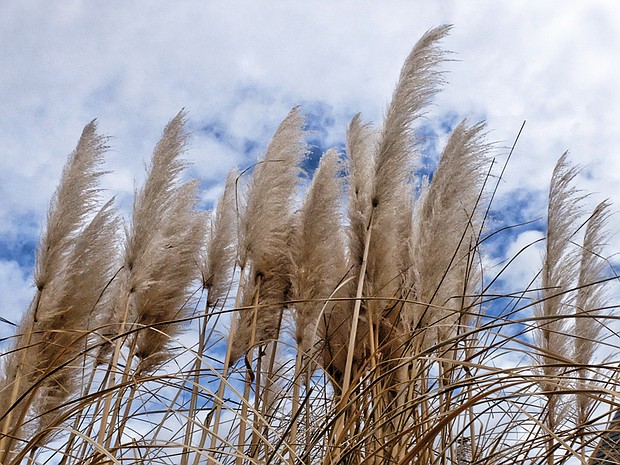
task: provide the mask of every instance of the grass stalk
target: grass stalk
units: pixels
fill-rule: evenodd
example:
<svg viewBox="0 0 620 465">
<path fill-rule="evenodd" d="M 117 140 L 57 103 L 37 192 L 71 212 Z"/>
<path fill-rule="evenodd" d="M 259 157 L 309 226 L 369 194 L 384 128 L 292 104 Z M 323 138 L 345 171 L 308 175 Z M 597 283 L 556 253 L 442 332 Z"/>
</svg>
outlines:
<svg viewBox="0 0 620 465">
<path fill-rule="evenodd" d="M 351 378 L 353 365 L 353 358 L 356 344 L 358 327 L 362 300 L 364 281 L 366 271 L 368 255 L 373 224 L 373 211 L 371 211 L 369 223 L 367 227 L 362 260 L 359 273 L 351 323 L 350 335 L 347 347 L 346 365 L 343 376 L 342 395 L 336 410 L 337 419 L 333 429 L 333 437 L 338 438 L 341 436 L 345 423 L 344 407 L 346 406 L 350 393 Z M 341 448 L 336 442 L 333 449 L 328 456 L 328 465 L 334 460 L 338 462 L 341 452 Z"/>
<path fill-rule="evenodd" d="M 236 465 L 242 465 L 243 453 L 245 446 L 245 442 L 247 427 L 248 411 L 249 401 L 254 374 L 252 372 L 253 355 L 256 338 L 258 316 L 260 299 L 260 290 L 262 279 L 261 275 L 257 275 L 254 290 L 253 305 L 252 307 L 253 315 L 251 327 L 251 332 L 247 354 L 245 355 L 246 361 L 246 370 L 243 397 L 239 419 L 239 429 L 237 445 L 237 450 L 241 453 L 237 456 Z M 256 416 L 254 419 L 254 431 L 257 430 L 258 415 L 260 410 L 255 411 Z M 254 395 L 258 397 L 259 393 L 257 390 Z"/>
<path fill-rule="evenodd" d="M 259 415 L 255 414 L 260 411 L 260 418 L 266 418 L 267 391 L 266 386 L 263 389 L 263 362 L 265 355 L 265 350 L 263 345 L 258 347 L 256 366 L 254 373 L 254 387 L 254 416 L 252 420 L 251 434 L 249 444 L 249 449 L 248 456 L 255 460 L 258 456 L 261 445 L 260 435 L 269 435 L 268 424 L 262 425 L 259 420 Z M 267 441 L 263 441 L 265 457 L 267 453 Z"/>
<path fill-rule="evenodd" d="M 105 448 L 106 438 L 111 436 L 113 425 L 108 423 L 112 405 L 113 395 L 113 389 L 116 384 L 116 376 L 122 348 L 125 338 L 119 337 L 115 343 L 111 361 L 108 368 L 109 377 L 105 386 L 111 392 L 104 397 L 103 406 L 101 416 L 99 431 L 97 438 L 97 444 Z M 129 303 L 128 299 L 124 307 L 124 313 L 121 320 L 119 335 L 125 332 L 126 323 L 129 315 Z"/>
<path fill-rule="evenodd" d="M 357 286 L 351 323 L 351 329 L 350 336 L 347 348 L 347 355 L 342 387 L 343 397 L 348 392 L 351 381 L 351 376 L 357 336 L 357 332 L 360 316 L 360 312 L 362 301 L 364 283 L 367 265 L 368 254 L 373 226 L 373 212 L 370 213 L 370 220 L 366 232 L 364 247 L 363 258 L 361 263 Z"/>
<path fill-rule="evenodd" d="M 294 418 L 298 416 L 300 405 L 299 401 L 300 397 L 300 381 L 303 373 L 302 372 L 303 359 L 305 356 L 301 351 L 297 351 L 295 361 L 295 365 L 293 377 L 293 390 L 291 408 L 291 416 Z M 297 445 L 298 422 L 296 421 L 291 424 L 289 440 L 291 451 L 289 455 L 289 464 L 294 465 L 296 457 L 298 456 L 298 443 Z M 308 428 L 308 414 L 305 415 L 306 428 Z M 306 434 L 308 434 L 308 430 L 306 430 Z"/>
<path fill-rule="evenodd" d="M 227 345 L 222 370 L 222 375 L 214 401 L 215 405 L 215 410 L 213 428 L 211 432 L 211 438 L 210 449 L 214 452 L 216 447 L 219 433 L 219 426 L 221 422 L 221 417 L 223 405 L 223 400 L 231 363 L 233 344 L 237 331 L 237 319 L 234 314 L 231 319 Z M 239 268 L 239 279 L 235 302 L 235 309 L 240 308 L 242 296 L 246 275 L 244 265 Z M 207 430 L 204 428 L 199 444 L 199 448 L 203 448 L 206 440 Z M 196 454 L 194 465 L 198 465 L 200 456 Z M 211 459 L 208 459 L 208 465 L 212 465 Z"/>
<path fill-rule="evenodd" d="M 180 465 L 187 465 L 188 463 L 190 452 L 189 446 L 191 445 L 193 436 L 199 391 L 200 376 L 202 369 L 202 359 L 206 344 L 206 334 L 208 321 L 209 305 L 207 304 L 205 308 L 205 312 L 204 317 L 201 321 L 197 351 L 197 355 L 190 373 L 188 373 L 188 377 L 193 379 L 188 416 L 188 422 L 185 431 L 183 453 L 181 459 Z"/>
</svg>

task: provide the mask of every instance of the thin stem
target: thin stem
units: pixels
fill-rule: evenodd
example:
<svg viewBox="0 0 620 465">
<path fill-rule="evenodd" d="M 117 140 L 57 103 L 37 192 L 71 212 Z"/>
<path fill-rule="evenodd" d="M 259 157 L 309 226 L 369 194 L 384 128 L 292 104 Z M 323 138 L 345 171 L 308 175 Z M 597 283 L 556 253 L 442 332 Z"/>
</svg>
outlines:
<svg viewBox="0 0 620 465">
<path fill-rule="evenodd" d="M 226 351 L 222 371 L 222 375 L 215 399 L 215 412 L 213 428 L 211 432 L 211 441 L 210 448 L 213 452 L 216 448 L 223 405 L 223 399 L 231 362 L 231 358 L 234 339 L 236 335 L 237 330 L 236 326 L 237 322 L 236 316 L 234 314 L 231 319 Z M 236 310 L 240 306 L 243 289 L 245 282 L 245 267 L 241 266 L 239 272 L 239 279 L 235 303 Z M 198 448 L 203 449 L 206 441 L 207 427 L 202 432 Z M 200 454 L 196 454 L 193 465 L 198 465 L 201 457 Z M 213 461 L 210 455 L 206 465 L 213 465 Z"/>
<path fill-rule="evenodd" d="M 366 273 L 368 255 L 373 224 L 374 210 L 371 213 L 368 227 L 366 233 L 363 257 L 360 269 L 354 305 L 350 336 L 348 346 L 346 362 L 342 390 L 344 398 L 349 388 L 355 348 L 355 344 L 357 336 L 357 331 L 360 313 L 364 282 Z"/>
<path fill-rule="evenodd" d="M 112 361 L 108 369 L 110 374 L 107 387 L 111 392 L 105 396 L 101 419 L 99 432 L 97 438 L 97 444 L 103 447 L 106 441 L 106 432 L 108 432 L 108 427 L 113 428 L 112 424 L 108 425 L 108 418 L 110 413 L 113 391 L 111 391 L 115 384 L 116 378 L 116 373 L 120 356 L 121 350 L 125 340 L 125 337 L 120 337 L 116 340 Z M 128 297 L 125 307 L 123 317 L 121 321 L 120 334 L 124 333 L 129 313 L 129 301 L 130 297 Z M 109 435 L 112 435 L 111 429 Z"/>
<path fill-rule="evenodd" d="M 293 383 L 293 391 L 291 413 L 291 418 L 295 418 L 298 414 L 299 407 L 300 387 L 300 381 L 303 353 L 298 349 L 296 356 Z M 289 455 L 289 464 L 294 465 L 296 456 L 298 456 L 297 451 L 297 440 L 298 422 L 294 421 L 291 426 L 289 441 L 290 442 L 291 452 Z"/>
<path fill-rule="evenodd" d="M 247 419 L 249 400 L 252 383 L 252 366 L 254 348 L 256 336 L 260 291 L 261 283 L 262 279 L 260 275 L 256 279 L 255 291 L 253 305 L 253 316 L 250 341 L 246 358 L 247 362 L 246 377 L 244 387 L 244 392 L 240 416 L 239 434 L 237 443 L 238 445 L 237 449 L 238 453 L 236 461 L 237 465 L 241 465 L 244 457 L 244 449 L 247 423 Z M 257 417 L 260 411 L 255 411 Z M 258 397 L 258 391 L 254 394 Z"/>
</svg>

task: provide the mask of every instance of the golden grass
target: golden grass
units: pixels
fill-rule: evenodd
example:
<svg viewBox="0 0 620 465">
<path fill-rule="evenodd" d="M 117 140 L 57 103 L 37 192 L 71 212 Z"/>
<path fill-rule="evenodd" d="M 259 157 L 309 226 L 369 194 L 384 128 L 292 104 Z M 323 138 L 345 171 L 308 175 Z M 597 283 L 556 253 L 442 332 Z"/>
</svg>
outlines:
<svg viewBox="0 0 620 465">
<path fill-rule="evenodd" d="M 307 190 L 300 186 L 300 163 L 306 151 L 301 110 L 295 107 L 281 124 L 263 158 L 251 170 L 232 172 L 214 214 L 196 211 L 197 183 L 181 181 L 185 163 L 181 157 L 187 139 L 182 112 L 170 121 L 156 147 L 145 185 L 137 191 L 132 215 L 122 235 L 112 202 L 101 204 L 97 186 L 105 145 L 93 122 L 87 126 L 64 171 L 37 253 L 34 300 L 0 359 L 0 464 L 116 464 L 120 463 L 221 464 L 593 464 L 616 463 L 620 448 L 619 367 L 616 307 L 607 288 L 617 278 L 604 255 L 609 205 L 604 201 L 589 215 L 576 184 L 578 170 L 562 156 L 551 179 L 545 256 L 537 281 L 508 292 L 498 285 L 513 259 L 498 270 L 485 265 L 484 245 L 513 227 L 493 231 L 484 226 L 499 179 L 494 177 L 492 151 L 484 139 L 484 125 L 463 122 L 454 129 L 431 180 L 412 181 L 419 164 L 417 124 L 443 79 L 436 68 L 444 55 L 437 44 L 449 29 L 443 26 L 425 34 L 408 57 L 382 127 L 377 131 L 354 116 L 348 131 L 346 155 L 328 150 Z"/>
</svg>

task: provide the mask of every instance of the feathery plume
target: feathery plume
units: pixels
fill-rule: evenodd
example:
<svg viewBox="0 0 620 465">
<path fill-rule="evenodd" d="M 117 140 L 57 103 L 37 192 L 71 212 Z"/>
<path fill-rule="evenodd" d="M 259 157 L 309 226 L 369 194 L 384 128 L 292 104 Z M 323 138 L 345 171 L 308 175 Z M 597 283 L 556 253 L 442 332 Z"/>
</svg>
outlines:
<svg viewBox="0 0 620 465">
<path fill-rule="evenodd" d="M 431 344 L 447 337 L 457 321 L 462 310 L 461 301 L 464 292 L 475 289 L 478 283 L 474 275 L 464 287 L 463 278 L 471 275 L 469 256 L 476 251 L 479 231 L 479 219 L 476 214 L 485 173 L 488 145 L 483 142 L 483 123 L 469 127 L 463 122 L 456 127 L 443 151 L 432 181 L 419 200 L 412 239 L 412 257 L 415 273 L 411 285 L 416 300 L 423 303 L 408 308 L 404 315 L 405 325 L 411 329 L 432 327 L 433 334 L 426 334 L 427 342 Z"/>
<path fill-rule="evenodd" d="M 54 195 L 48 212 L 47 227 L 42 234 L 36 254 L 34 278 L 37 289 L 41 291 L 62 269 L 68 253 L 72 247 L 72 242 L 83 224 L 84 219 L 97 207 L 98 179 L 105 173 L 99 170 L 106 147 L 107 138 L 96 134 L 96 123 L 94 119 L 85 127 L 75 150 L 70 156 L 62 175 L 60 184 Z"/>
<path fill-rule="evenodd" d="M 398 314 L 397 303 L 393 300 L 372 299 L 361 309 L 361 295 L 384 296 L 390 299 L 399 298 L 400 271 L 398 259 L 401 249 L 393 232 L 399 224 L 398 199 L 406 190 L 405 186 L 412 171 L 416 155 L 413 123 L 422 116 L 424 108 L 438 91 L 442 78 L 436 67 L 443 59 L 444 54 L 437 44 L 447 33 L 450 27 L 444 26 L 428 31 L 416 44 L 404 64 L 377 143 L 374 164 L 368 221 L 365 225 L 364 238 L 361 257 L 362 261 L 353 265 L 354 271 L 359 270 L 358 282 L 355 288 L 350 336 L 348 345 L 343 388 L 347 389 L 355 352 L 360 350 L 357 343 L 359 322 L 368 321 L 370 347 L 371 353 L 382 343 L 377 336 L 379 332 L 388 333 L 392 330 L 380 331 L 384 316 Z M 352 247 L 353 253 L 360 246 L 356 240 Z M 367 316 L 359 318 L 365 312 Z"/>
<path fill-rule="evenodd" d="M 290 231 L 290 212 L 293 193 L 298 181 L 300 170 L 299 166 L 302 156 L 306 153 L 305 134 L 302 128 L 304 120 L 299 108 L 295 106 L 282 122 L 271 140 L 264 158 L 257 163 L 249 183 L 246 194 L 247 201 L 240 226 L 240 262 L 243 266 L 250 257 L 256 273 L 263 273 L 268 270 L 272 258 L 287 241 Z"/>
<path fill-rule="evenodd" d="M 239 173 L 235 168 L 228 175 L 223 193 L 218 202 L 214 218 L 212 217 L 210 226 L 208 230 L 205 258 L 201 261 L 203 280 L 203 287 L 208 290 L 208 305 L 212 306 L 225 296 L 228 289 L 235 259 L 237 223 L 236 194 L 235 190 Z"/>
<path fill-rule="evenodd" d="M 423 115 L 423 109 L 428 105 L 443 83 L 442 74 L 436 68 L 444 59 L 445 52 L 439 47 L 438 42 L 445 37 L 450 30 L 450 26 L 441 26 L 428 31 L 416 44 L 403 65 L 398 83 L 391 100 L 378 143 L 375 169 L 376 173 L 373 187 L 372 202 L 375 207 L 385 202 L 389 204 L 391 200 L 399 195 L 399 187 L 406 183 L 410 174 L 414 154 L 411 150 L 416 146 L 415 141 L 413 123 Z"/>
<path fill-rule="evenodd" d="M 542 269 L 542 283 L 539 302 L 534 306 L 533 313 L 538 318 L 533 336 L 538 352 L 532 355 L 537 364 L 534 371 L 541 376 L 537 385 L 546 398 L 543 411 L 545 426 L 550 433 L 546 443 L 546 448 L 550 464 L 554 461 L 553 457 L 556 439 L 553 435 L 564 417 L 569 405 L 564 398 L 554 392 L 568 383 L 562 376 L 567 369 L 561 366 L 561 361 L 571 358 L 572 341 L 568 326 L 570 319 L 566 317 L 570 312 L 572 304 L 569 291 L 578 279 L 579 254 L 570 242 L 576 231 L 576 225 L 582 210 L 578 191 L 571 184 L 579 172 L 579 168 L 570 166 L 565 152 L 557 162 L 552 177 L 549 194 L 546 252 Z"/>
<path fill-rule="evenodd" d="M 12 437 L 18 436 L 20 426 L 31 406 L 41 414 L 74 392 L 73 379 L 68 370 L 60 370 L 55 377 L 48 376 L 38 386 L 50 399 L 34 390 L 29 398 L 15 404 L 36 382 L 75 356 L 83 346 L 76 343 L 80 339 L 85 340 L 88 321 L 86 317 L 98 302 L 80 292 L 96 292 L 97 297 L 105 282 L 109 256 L 112 222 L 107 204 L 91 222 L 91 226 L 82 231 L 86 218 L 95 212 L 98 204 L 98 181 L 103 172 L 99 169 L 106 149 L 106 138 L 97 134 L 94 120 L 84 128 L 76 149 L 70 155 L 63 171 L 60 183 L 50 204 L 46 226 L 37 249 L 34 276 L 37 291 L 19 327 L 13 350 L 4 359 L 1 399 L 3 416 L 1 427 L 3 462 L 9 452 L 6 434 L 13 427 Z M 97 231 L 94 225 L 103 227 L 103 231 Z M 86 279 L 83 288 L 81 279 Z M 32 405 L 37 398 L 38 404 Z"/>
<path fill-rule="evenodd" d="M 169 342 L 181 329 L 181 325 L 174 321 L 187 315 L 189 294 L 188 287 L 198 276 L 198 256 L 204 237 L 204 216 L 193 211 L 196 202 L 197 182 L 180 183 L 179 176 L 185 165 L 180 158 L 187 140 L 187 134 L 184 129 L 185 114 L 181 111 L 166 127 L 155 149 L 146 182 L 135 198 L 131 225 L 126 233 L 125 255 L 120 298 L 117 302 L 116 321 L 121 321 L 121 330 L 126 324 L 133 323 L 144 329 L 137 333 L 136 354 L 140 360 L 140 372 L 150 373 L 170 358 Z"/>
<path fill-rule="evenodd" d="M 423 115 L 424 109 L 439 90 L 443 75 L 435 68 L 444 58 L 444 53 L 437 43 L 449 32 L 449 26 L 442 26 L 429 31 L 419 40 L 406 60 L 402 70 L 379 137 L 377 148 L 371 202 L 374 216 L 368 255 L 368 264 L 366 276 L 366 292 L 370 295 L 377 296 L 398 297 L 400 285 L 399 257 L 403 250 L 394 232 L 400 225 L 402 196 L 412 196 L 411 192 L 406 188 L 418 157 L 417 150 L 418 144 L 415 137 L 413 123 Z M 367 303 L 374 323 L 381 321 L 384 313 L 394 307 L 394 302 L 377 300 Z"/>
<path fill-rule="evenodd" d="M 601 282 L 607 275 L 607 265 L 601 254 L 608 236 L 605 227 L 608 221 L 610 204 L 605 201 L 598 204 L 587 223 L 580 260 L 577 294 L 575 298 L 575 318 L 574 337 L 574 360 L 579 369 L 578 391 L 585 391 L 588 387 L 588 380 L 592 378 L 586 366 L 592 364 L 595 350 L 600 340 L 603 327 L 597 316 L 602 316 L 602 308 L 608 304 L 608 296 L 605 292 L 605 283 Z M 594 402 L 594 398 L 582 392 L 577 392 L 577 425 L 585 425 L 588 420 L 590 407 Z"/>
<path fill-rule="evenodd" d="M 542 365 L 555 364 L 559 354 L 565 355 L 569 352 L 567 333 L 567 320 L 563 317 L 567 315 L 570 309 L 568 291 L 577 280 L 579 267 L 579 255 L 571 244 L 571 240 L 576 231 L 577 221 L 582 211 L 578 191 L 571 184 L 580 170 L 576 167 L 570 167 L 566 152 L 558 161 L 553 173 L 549 195 L 546 253 L 543 264 L 541 300 L 534 308 L 534 315 L 543 318 L 538 324 L 538 329 L 535 333 L 536 342 L 541 351 L 540 361 Z M 557 372 L 557 368 L 547 367 L 544 374 L 549 375 Z"/>
<path fill-rule="evenodd" d="M 356 114 L 347 129 L 347 161 L 348 204 L 347 253 L 349 276 L 359 277 L 361 265 L 363 260 L 367 231 L 369 226 L 372 209 L 371 199 L 375 167 L 375 132 L 370 124 L 362 122 L 360 114 Z M 334 302 L 334 306 L 322 315 L 320 333 L 323 339 L 322 365 L 330 374 L 335 386 L 342 386 L 345 369 L 348 343 L 352 327 L 352 320 L 355 301 L 345 302 Z M 358 353 L 356 358 L 361 358 L 362 341 L 360 337 L 368 332 L 361 329 L 354 348 Z M 349 280 L 347 293 L 351 296 L 356 296 L 357 280 Z M 360 321 L 357 326 L 363 326 Z"/>
<path fill-rule="evenodd" d="M 297 228 L 293 240 L 292 299 L 299 302 L 295 303 L 295 337 L 300 351 L 308 355 L 316 342 L 316 334 L 322 309 L 326 306 L 326 302 L 316 300 L 330 297 L 343 277 L 344 271 L 343 239 L 341 225 L 340 204 L 342 189 L 342 181 L 339 175 L 340 167 L 338 150 L 332 149 L 323 155 L 319 166 L 315 174 L 299 216 Z M 330 312 L 328 305 L 326 311 Z"/>
<path fill-rule="evenodd" d="M 375 148 L 374 131 L 370 124 L 363 124 L 359 113 L 352 119 L 347 132 L 347 157 L 349 175 L 347 179 L 349 184 L 348 193 L 349 202 L 348 211 L 349 226 L 348 230 L 350 255 L 352 266 L 356 267 L 353 274 L 358 274 L 364 251 L 364 245 L 366 233 L 370 220 L 372 205 L 371 199 L 375 167 Z"/>
<path fill-rule="evenodd" d="M 281 313 L 289 291 L 290 259 L 288 248 L 292 231 L 292 201 L 300 170 L 299 164 L 306 150 L 302 126 L 304 120 L 298 107 L 294 107 L 280 125 L 268 147 L 265 157 L 256 166 L 247 190 L 247 202 L 240 222 L 239 239 L 239 262 L 243 269 L 249 260 L 251 267 L 249 281 L 260 285 L 260 292 L 255 341 L 258 343 L 276 337 L 281 320 Z M 247 350 L 250 341 L 245 338 L 235 338 L 233 345 L 233 353 L 239 356 Z M 239 326 L 252 326 L 253 312 L 248 310 L 240 315 Z M 245 304 L 250 305 L 254 294 L 253 290 L 245 295 Z M 240 329 L 241 334 L 249 333 Z"/>
<path fill-rule="evenodd" d="M 137 310 L 136 324 L 140 327 L 152 327 L 152 329 L 139 331 L 137 339 L 136 353 L 140 359 L 140 371 L 148 374 L 170 359 L 171 353 L 169 349 L 171 339 L 182 331 L 183 325 L 175 321 L 188 316 L 191 310 L 189 302 L 191 297 L 190 286 L 199 276 L 198 265 L 199 253 L 204 237 L 204 217 L 193 210 L 196 205 L 198 182 L 190 182 L 179 187 L 176 193 L 175 205 L 171 207 L 165 218 L 167 224 L 162 224 L 162 236 L 145 251 L 145 257 L 150 257 L 148 276 L 144 276 L 145 283 L 136 293 L 134 302 Z"/>
<path fill-rule="evenodd" d="M 39 349 L 37 358 L 38 372 L 43 373 L 45 377 L 34 404 L 35 410 L 41 419 L 40 431 L 63 411 L 58 411 L 51 415 L 45 415 L 59 405 L 80 387 L 78 372 L 82 369 L 80 361 L 75 358 L 87 345 L 92 327 L 91 320 L 106 312 L 106 306 L 110 304 L 102 295 L 112 276 L 113 268 L 117 258 L 115 241 L 118 228 L 118 220 L 110 200 L 97 214 L 84 230 L 77 236 L 73 250 L 68 258 L 62 279 L 50 286 L 51 292 L 43 294 L 40 304 L 41 308 L 55 308 L 38 321 L 42 328 L 33 336 Z"/>
</svg>

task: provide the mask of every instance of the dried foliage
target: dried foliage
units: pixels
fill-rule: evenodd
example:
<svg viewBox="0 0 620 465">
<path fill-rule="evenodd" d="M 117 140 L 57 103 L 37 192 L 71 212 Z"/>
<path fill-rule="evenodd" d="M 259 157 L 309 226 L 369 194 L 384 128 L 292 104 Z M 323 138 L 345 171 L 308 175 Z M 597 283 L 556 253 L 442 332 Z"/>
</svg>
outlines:
<svg viewBox="0 0 620 465">
<path fill-rule="evenodd" d="M 307 150 L 302 112 L 295 107 L 279 126 L 261 161 L 243 171 L 232 170 L 214 213 L 197 211 L 198 182 L 184 179 L 185 115 L 180 113 L 168 123 L 156 148 L 143 186 L 136 192 L 132 213 L 122 236 L 113 202 L 101 203 L 98 187 L 105 141 L 89 123 L 64 170 L 36 256 L 34 299 L 0 358 L 0 464 L 109 464 L 114 463 L 247 464 L 598 464 L 618 462 L 620 409 L 617 313 L 608 284 L 617 278 L 605 254 L 610 205 L 603 201 L 587 216 L 586 196 L 576 189 L 579 171 L 562 155 L 551 178 L 545 248 L 537 281 L 516 289 L 502 281 L 513 257 L 500 269 L 489 265 L 483 247 L 491 240 L 512 240 L 513 224 L 495 229 L 488 217 L 497 182 L 492 149 L 485 140 L 484 125 L 462 122 L 454 128 L 430 176 L 421 176 L 419 127 L 426 107 L 443 82 L 438 66 L 445 57 L 438 44 L 450 29 L 442 26 L 425 34 L 407 58 L 384 120 L 378 131 L 355 115 L 348 129 L 346 154 L 327 150 L 307 187 L 301 180 L 301 164 Z"/>
</svg>

